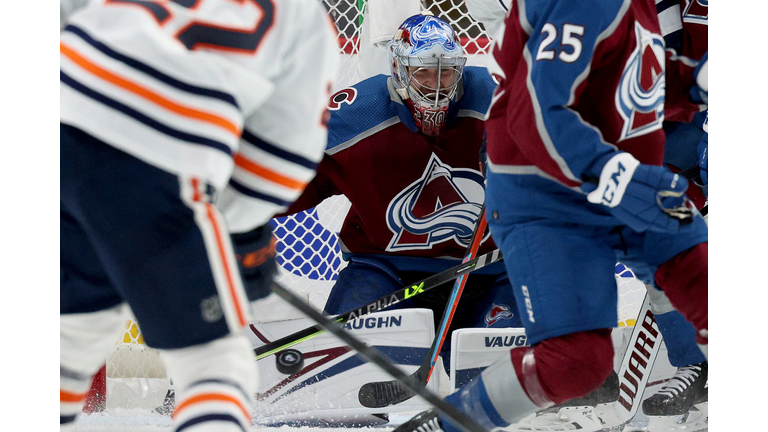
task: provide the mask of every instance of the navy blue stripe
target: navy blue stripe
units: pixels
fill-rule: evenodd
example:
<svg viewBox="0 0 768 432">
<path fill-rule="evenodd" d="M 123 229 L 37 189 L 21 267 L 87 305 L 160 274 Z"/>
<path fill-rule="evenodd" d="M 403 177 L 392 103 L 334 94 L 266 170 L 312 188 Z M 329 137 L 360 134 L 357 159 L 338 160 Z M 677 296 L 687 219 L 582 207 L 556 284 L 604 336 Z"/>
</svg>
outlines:
<svg viewBox="0 0 768 432">
<path fill-rule="evenodd" d="M 218 384 L 233 387 L 241 393 L 245 400 L 250 400 L 250 396 L 246 392 L 239 384 L 233 381 L 228 380 L 216 379 L 207 379 L 203 380 L 199 380 L 192 383 L 186 388 L 189 389 L 198 385 L 211 384 Z"/>
<path fill-rule="evenodd" d="M 75 34 L 92 46 L 106 55 L 127 65 L 141 72 L 178 89 L 193 94 L 218 99 L 230 104 L 239 109 L 239 107 L 235 99 L 231 94 L 211 89 L 196 86 L 180 81 L 157 70 L 137 60 L 115 51 L 104 44 L 94 39 L 83 30 L 73 25 L 67 25 L 64 30 Z"/>
<path fill-rule="evenodd" d="M 132 118 L 160 132 L 177 139 L 185 141 L 190 143 L 203 145 L 223 152 L 230 156 L 232 152 L 230 147 L 220 142 L 184 132 L 174 129 L 151 118 L 139 112 L 132 108 L 91 89 L 80 83 L 64 73 L 60 70 L 60 80 L 67 85 L 89 97 Z"/>
<path fill-rule="evenodd" d="M 233 179 L 230 179 L 229 184 L 232 188 L 241 193 L 250 197 L 255 198 L 275 204 L 280 206 L 289 207 L 291 202 L 280 199 L 276 197 L 258 192 L 251 189 L 237 182 Z"/>
<path fill-rule="evenodd" d="M 243 432 L 247 432 L 241 423 L 233 416 L 229 414 L 209 414 L 204 416 L 195 417 L 185 422 L 178 426 L 175 430 L 176 432 L 180 432 L 185 429 L 196 425 L 203 422 L 217 421 L 221 421 L 230 422 L 236 424 Z"/>
<path fill-rule="evenodd" d="M 298 165 L 315 170 L 318 164 L 310 160 L 275 146 L 262 140 L 244 128 L 242 136 L 243 140 L 256 147 L 266 152 Z"/>
<path fill-rule="evenodd" d="M 60 376 L 64 378 L 81 381 L 87 381 L 91 379 L 91 375 L 85 374 L 68 369 L 60 366 Z"/>
<path fill-rule="evenodd" d="M 508 11 L 508 9 L 506 5 L 504 4 L 503 0 L 498 0 L 499 2 L 499 3 L 505 11 Z"/>
<path fill-rule="evenodd" d="M 60 415 L 60 423 L 61 425 L 71 423 L 75 421 L 77 416 L 78 415 L 67 415 L 69 416 Z"/>
<path fill-rule="evenodd" d="M 175 3 L 187 8 L 192 8 L 196 5 L 199 0 L 171 0 Z"/>
<path fill-rule="evenodd" d="M 488 395 L 482 378 L 477 381 L 480 405 L 488 418 L 495 426 L 504 427 L 508 426 L 509 424 L 500 414 Z"/>
<path fill-rule="evenodd" d="M 673 6 L 678 5 L 679 7 L 680 3 L 679 0 L 662 0 L 662 1 L 656 4 L 656 8 L 658 14 Z"/>
<path fill-rule="evenodd" d="M 678 30 L 663 36 L 664 37 L 665 45 L 667 49 L 674 49 L 678 55 L 681 53 L 683 48 L 683 39 L 684 35 L 682 30 Z"/>
</svg>

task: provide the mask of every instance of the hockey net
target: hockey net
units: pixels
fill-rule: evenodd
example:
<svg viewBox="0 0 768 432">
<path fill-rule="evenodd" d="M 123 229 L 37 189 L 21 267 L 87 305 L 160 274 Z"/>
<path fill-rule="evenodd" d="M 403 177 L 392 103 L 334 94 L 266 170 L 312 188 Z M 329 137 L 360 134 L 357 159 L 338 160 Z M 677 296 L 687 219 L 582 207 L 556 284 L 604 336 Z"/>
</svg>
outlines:
<svg viewBox="0 0 768 432">
<path fill-rule="evenodd" d="M 342 195 L 327 200 L 315 208 L 292 216 L 274 219 L 271 223 L 278 242 L 279 281 L 318 309 L 322 309 L 339 272 L 346 264 L 342 259 L 337 235 L 349 208 L 349 201 Z M 107 358 L 106 377 L 118 381 L 139 380 L 138 386 L 147 391 L 152 380 L 168 380 L 167 375 L 156 351 L 145 346 L 136 322 L 128 321 L 124 335 L 116 343 L 115 349 Z M 322 0 L 338 29 L 339 54 L 342 58 L 342 65 L 335 89 L 340 89 L 358 81 L 357 62 L 360 49 L 361 26 L 366 8 L 366 0 Z M 468 15 L 464 0 L 422 0 L 422 8 L 430 10 L 433 14 L 449 21 L 457 32 L 468 58 L 468 65 L 484 66 L 491 47 L 488 37 L 482 25 Z M 619 326 L 633 326 L 645 292 L 642 283 L 631 277 L 631 273 L 618 268 L 617 279 L 619 290 Z M 261 322 L 280 320 L 297 313 L 287 304 L 282 308 L 271 308 L 272 313 L 257 316 L 256 320 Z"/>
</svg>

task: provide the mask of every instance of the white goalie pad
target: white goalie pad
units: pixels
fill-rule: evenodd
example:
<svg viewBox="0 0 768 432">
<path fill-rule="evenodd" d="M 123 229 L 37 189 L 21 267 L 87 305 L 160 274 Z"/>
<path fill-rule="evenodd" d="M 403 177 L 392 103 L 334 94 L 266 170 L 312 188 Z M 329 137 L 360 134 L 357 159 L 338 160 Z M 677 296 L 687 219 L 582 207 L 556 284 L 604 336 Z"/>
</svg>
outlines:
<svg viewBox="0 0 768 432">
<path fill-rule="evenodd" d="M 471 328 L 467 329 L 458 329 L 453 332 L 451 350 L 451 357 L 450 392 L 452 393 L 478 375 L 487 367 L 500 357 L 507 354 L 510 349 L 529 346 L 523 328 L 510 328 L 494 329 Z M 676 368 L 670 365 L 666 352 L 666 347 L 662 340 L 660 350 L 649 379 L 649 387 L 662 384 L 674 374 Z M 619 370 L 631 336 L 633 327 L 620 327 L 614 328 L 611 335 L 615 353 L 614 362 L 614 370 Z"/>
<path fill-rule="evenodd" d="M 467 328 L 454 330 L 452 334 L 451 345 L 451 359 L 450 388 L 452 393 L 470 381 L 486 368 L 503 355 L 509 353 L 510 349 L 529 346 L 525 332 L 523 328 Z"/>
<path fill-rule="evenodd" d="M 299 371 L 289 376 L 277 370 L 275 354 L 258 361 L 259 386 L 255 404 L 254 422 L 266 425 L 369 425 L 386 422 L 383 418 L 389 413 L 418 412 L 432 407 L 419 396 L 390 407 L 374 409 L 362 406 L 357 397 L 361 386 L 369 382 L 388 381 L 394 379 L 375 365 L 369 363 L 333 335 L 325 333 L 291 347 L 303 353 L 304 365 Z M 353 335 L 388 357 L 406 373 L 414 373 L 427 355 L 434 338 L 433 311 L 426 309 L 408 309 L 374 313 L 349 322 L 344 327 Z M 251 324 L 248 336 L 255 348 L 316 324 L 307 317 L 285 321 Z M 435 393 L 439 390 L 436 373 L 426 387 Z"/>
</svg>

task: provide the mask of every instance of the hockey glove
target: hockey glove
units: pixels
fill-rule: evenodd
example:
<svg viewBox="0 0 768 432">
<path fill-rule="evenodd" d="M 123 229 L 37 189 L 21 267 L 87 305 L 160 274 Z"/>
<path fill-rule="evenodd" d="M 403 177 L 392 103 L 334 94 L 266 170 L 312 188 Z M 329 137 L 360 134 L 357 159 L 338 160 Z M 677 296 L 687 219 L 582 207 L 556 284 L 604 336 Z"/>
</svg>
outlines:
<svg viewBox="0 0 768 432">
<path fill-rule="evenodd" d="M 254 301 L 268 296 L 271 292 L 271 285 L 277 272 L 276 255 L 276 240 L 272 234 L 272 228 L 266 224 L 249 232 L 231 235 L 240 270 L 248 299 Z"/>
<path fill-rule="evenodd" d="M 635 231 L 677 232 L 681 226 L 693 221 L 693 211 L 690 202 L 684 194 L 689 184 L 683 177 L 673 173 L 665 167 L 642 164 L 629 153 L 615 152 L 602 157 L 595 162 L 588 176 L 588 182 L 583 184 L 581 188 L 586 193 L 589 202 L 606 206 L 615 217 Z"/>
</svg>

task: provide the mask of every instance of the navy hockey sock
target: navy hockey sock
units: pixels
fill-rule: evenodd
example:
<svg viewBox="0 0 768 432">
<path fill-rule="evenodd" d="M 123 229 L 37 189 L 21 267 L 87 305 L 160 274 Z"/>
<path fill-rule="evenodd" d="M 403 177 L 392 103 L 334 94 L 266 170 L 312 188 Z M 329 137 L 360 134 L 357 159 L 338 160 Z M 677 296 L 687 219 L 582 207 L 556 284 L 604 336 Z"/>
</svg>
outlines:
<svg viewBox="0 0 768 432">
<path fill-rule="evenodd" d="M 663 314 L 654 314 L 656 322 L 663 336 L 668 352 L 668 357 L 672 366 L 681 367 L 704 362 L 706 359 L 696 343 L 696 330 L 678 311 L 674 310 Z"/>
</svg>

